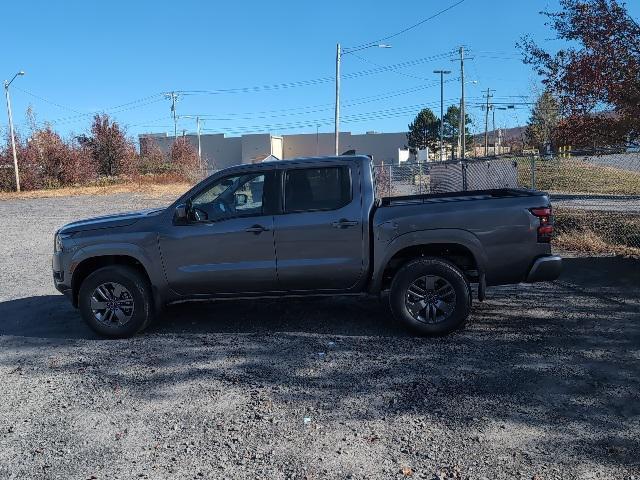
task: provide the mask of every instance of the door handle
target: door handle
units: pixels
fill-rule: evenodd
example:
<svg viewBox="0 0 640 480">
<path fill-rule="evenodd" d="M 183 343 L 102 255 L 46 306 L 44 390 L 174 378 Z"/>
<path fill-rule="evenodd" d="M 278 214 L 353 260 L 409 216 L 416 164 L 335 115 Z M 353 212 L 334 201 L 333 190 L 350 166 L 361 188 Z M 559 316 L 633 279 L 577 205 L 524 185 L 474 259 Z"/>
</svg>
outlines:
<svg viewBox="0 0 640 480">
<path fill-rule="evenodd" d="M 346 228 L 354 226 L 356 226 L 360 223 L 358 221 L 348 220 L 344 218 L 337 221 L 335 221 L 331 223 L 332 227 L 337 228 Z"/>
<path fill-rule="evenodd" d="M 245 231 L 249 233 L 259 234 L 265 231 L 268 231 L 269 229 L 265 227 L 258 224 L 256 224 L 246 229 Z"/>
</svg>

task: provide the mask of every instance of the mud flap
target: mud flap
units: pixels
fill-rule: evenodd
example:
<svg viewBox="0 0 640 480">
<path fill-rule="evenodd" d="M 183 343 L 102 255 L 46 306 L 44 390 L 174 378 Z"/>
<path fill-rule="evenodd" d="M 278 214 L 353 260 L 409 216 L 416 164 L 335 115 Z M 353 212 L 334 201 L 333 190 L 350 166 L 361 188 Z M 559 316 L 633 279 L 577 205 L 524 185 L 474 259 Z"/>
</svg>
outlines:
<svg viewBox="0 0 640 480">
<path fill-rule="evenodd" d="M 478 287 L 477 295 L 480 302 L 484 301 L 486 298 L 486 280 L 484 272 L 481 272 L 479 276 Z"/>
</svg>

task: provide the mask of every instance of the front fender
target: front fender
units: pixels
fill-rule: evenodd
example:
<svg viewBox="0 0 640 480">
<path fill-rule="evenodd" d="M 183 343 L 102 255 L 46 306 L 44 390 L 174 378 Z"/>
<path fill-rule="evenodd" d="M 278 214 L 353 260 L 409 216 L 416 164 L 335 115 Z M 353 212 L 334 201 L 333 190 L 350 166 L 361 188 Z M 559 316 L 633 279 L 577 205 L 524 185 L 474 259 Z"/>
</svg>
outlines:
<svg viewBox="0 0 640 480">
<path fill-rule="evenodd" d="M 69 271 L 72 278 L 76 268 L 84 261 L 91 258 L 110 256 L 125 256 L 133 258 L 143 266 L 149 277 L 152 287 L 156 291 L 166 289 L 162 267 L 158 251 L 157 243 L 149 238 L 149 243 L 145 243 L 144 247 L 132 243 L 122 242 L 97 243 L 82 247 L 75 252 L 71 259 Z"/>
<path fill-rule="evenodd" d="M 383 275 L 385 269 L 391 258 L 403 249 L 416 246 L 435 244 L 455 244 L 466 248 L 471 252 L 480 271 L 486 271 L 487 259 L 486 254 L 479 239 L 472 233 L 466 230 L 458 229 L 431 229 L 429 230 L 420 230 L 406 233 L 396 237 L 388 243 L 376 241 L 374 248 L 374 266 L 369 291 L 373 293 L 378 293 L 382 287 Z"/>
<path fill-rule="evenodd" d="M 80 263 L 90 258 L 101 257 L 105 257 L 111 255 L 120 255 L 134 258 L 141 263 L 151 277 L 149 270 L 153 268 L 153 262 L 140 246 L 129 243 L 113 243 L 99 243 L 80 248 L 76 251 L 71 259 L 71 274 Z"/>
</svg>

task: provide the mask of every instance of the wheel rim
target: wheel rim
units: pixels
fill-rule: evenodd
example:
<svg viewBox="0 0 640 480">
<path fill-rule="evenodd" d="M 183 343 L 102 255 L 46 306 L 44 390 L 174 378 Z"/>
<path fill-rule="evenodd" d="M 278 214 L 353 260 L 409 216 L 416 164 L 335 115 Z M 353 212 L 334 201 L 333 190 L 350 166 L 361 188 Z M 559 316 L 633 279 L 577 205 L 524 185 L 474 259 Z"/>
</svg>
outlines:
<svg viewBox="0 0 640 480">
<path fill-rule="evenodd" d="M 128 289 L 119 283 L 113 282 L 107 282 L 97 286 L 90 298 L 91 309 L 96 320 L 101 324 L 110 327 L 119 327 L 127 324 L 132 318 L 134 311 L 134 302 L 133 297 Z"/>
<path fill-rule="evenodd" d="M 410 284 L 405 295 L 405 305 L 408 311 L 414 319 L 420 322 L 432 324 L 442 322 L 448 319 L 454 311 L 456 302 L 456 294 L 454 289 L 450 282 L 440 276 L 434 275 L 420 276 Z"/>
</svg>

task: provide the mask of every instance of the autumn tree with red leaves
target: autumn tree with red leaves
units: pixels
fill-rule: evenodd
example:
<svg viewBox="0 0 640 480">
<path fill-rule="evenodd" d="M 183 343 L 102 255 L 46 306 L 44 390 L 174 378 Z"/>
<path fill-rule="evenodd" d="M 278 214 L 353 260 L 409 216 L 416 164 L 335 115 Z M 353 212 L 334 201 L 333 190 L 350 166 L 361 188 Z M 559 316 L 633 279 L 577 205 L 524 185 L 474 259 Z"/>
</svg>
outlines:
<svg viewBox="0 0 640 480">
<path fill-rule="evenodd" d="M 558 38 L 572 44 L 552 54 L 546 51 L 529 37 L 525 37 L 518 45 L 524 53 L 524 62 L 533 65 L 538 74 L 542 76 L 545 87 L 558 101 L 561 116 L 556 133 L 557 143 L 582 147 L 607 146 L 621 146 L 629 142 L 637 143 L 640 138 L 640 25 L 628 14 L 625 4 L 615 0 L 560 0 L 561 11 L 555 12 L 540 12 L 549 19 L 546 24 L 556 32 Z"/>
<path fill-rule="evenodd" d="M 94 117 L 90 136 L 83 135 L 78 138 L 80 144 L 89 149 L 97 166 L 99 174 L 109 176 L 125 175 L 133 173 L 136 167 L 136 150 L 133 141 L 126 136 L 126 132 L 122 129 L 118 123 L 110 119 L 109 115 L 103 114 L 97 114 Z"/>
<path fill-rule="evenodd" d="M 40 127 L 32 126 L 31 133 L 28 141 L 24 141 L 20 135 L 16 133 L 16 149 L 20 174 L 21 186 L 24 190 L 30 190 L 44 188 L 53 188 L 90 183 L 97 178 L 96 166 L 88 150 L 73 140 L 65 140 L 49 126 Z M 15 190 L 15 184 L 12 153 L 9 138 L 0 149 L 0 190 Z"/>
<path fill-rule="evenodd" d="M 84 147 L 73 142 L 68 142 L 63 139 L 48 126 L 33 131 L 28 146 L 26 154 L 27 159 L 39 166 L 39 175 L 42 186 L 48 188 L 84 183 L 97 179 L 96 165 L 89 150 Z"/>
</svg>

